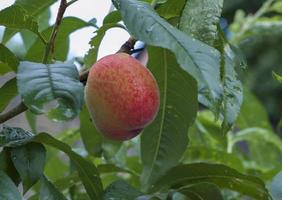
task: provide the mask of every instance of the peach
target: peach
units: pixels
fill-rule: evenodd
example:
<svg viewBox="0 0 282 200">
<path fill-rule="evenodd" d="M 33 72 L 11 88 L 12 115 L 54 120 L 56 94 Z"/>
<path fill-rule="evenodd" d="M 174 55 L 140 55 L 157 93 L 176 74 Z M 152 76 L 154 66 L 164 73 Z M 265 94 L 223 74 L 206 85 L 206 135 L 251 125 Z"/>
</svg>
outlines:
<svg viewBox="0 0 282 200">
<path fill-rule="evenodd" d="M 92 119 L 97 129 L 108 138 L 116 140 L 128 140 L 136 136 L 149 124 L 153 121 L 159 109 L 160 99 L 159 89 L 155 79 L 149 70 L 133 57 L 124 53 L 119 53 L 107 56 L 106 56 L 95 63 L 92 67 L 89 73 L 85 90 L 85 100 Z"/>
</svg>

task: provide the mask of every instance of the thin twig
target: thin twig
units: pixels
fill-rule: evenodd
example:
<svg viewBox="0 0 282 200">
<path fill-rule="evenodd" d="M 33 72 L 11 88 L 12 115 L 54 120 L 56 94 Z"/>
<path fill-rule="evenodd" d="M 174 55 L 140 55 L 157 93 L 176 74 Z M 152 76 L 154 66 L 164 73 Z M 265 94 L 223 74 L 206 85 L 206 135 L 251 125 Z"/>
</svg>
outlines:
<svg viewBox="0 0 282 200">
<path fill-rule="evenodd" d="M 117 53 L 121 53 L 121 52 L 129 54 L 133 53 L 131 52 L 134 48 L 134 46 L 137 40 L 132 37 L 130 37 L 121 47 L 118 51 Z"/>
<path fill-rule="evenodd" d="M 54 45 L 55 41 L 59 28 L 60 25 L 62 21 L 65 11 L 68 6 L 68 4 L 66 0 L 61 0 L 61 2 L 58 11 L 55 24 L 52 31 L 51 35 L 46 47 L 44 56 L 42 61 L 45 65 L 48 61 L 48 60 L 50 52 L 54 52 Z"/>
<path fill-rule="evenodd" d="M 10 119 L 20 114 L 28 109 L 23 102 L 20 102 L 17 106 L 3 114 L 0 115 L 0 124 L 1 124 Z"/>
</svg>

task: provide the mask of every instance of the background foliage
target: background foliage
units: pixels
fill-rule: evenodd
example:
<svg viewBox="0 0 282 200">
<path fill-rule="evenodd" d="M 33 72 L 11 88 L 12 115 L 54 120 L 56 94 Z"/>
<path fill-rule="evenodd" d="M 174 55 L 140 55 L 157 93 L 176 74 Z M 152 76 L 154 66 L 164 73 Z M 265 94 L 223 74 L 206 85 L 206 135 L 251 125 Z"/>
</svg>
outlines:
<svg viewBox="0 0 282 200">
<path fill-rule="evenodd" d="M 31 199 L 64 199 L 145 200 L 252 199 L 281 199 L 282 143 L 280 138 L 282 130 L 282 75 L 281 59 L 282 1 L 278 0 L 254 1 L 214 0 L 171 0 L 138 1 L 134 0 L 113 0 L 116 9 L 109 11 L 101 26 L 97 26 L 95 19 L 87 22 L 75 17 L 63 17 L 65 10 L 77 0 L 62 0 L 55 24 L 49 24 L 50 16 L 50 6 L 57 1 L 51 0 L 16 0 L 15 4 L 0 11 L 0 25 L 5 27 L 0 45 L 0 73 L 3 84 L 0 89 L 0 121 L 3 126 L 0 136 L 0 198 L 12 200 Z M 111 141 L 98 132 L 90 120 L 83 98 L 84 75 L 96 60 L 102 40 L 109 29 L 120 28 L 127 31 L 136 39 L 142 41 L 142 50 L 136 53 L 137 44 L 132 49 L 137 59 L 147 54 L 149 58 L 147 66 L 155 77 L 160 88 L 161 102 L 159 113 L 153 123 L 146 127 L 140 136 L 127 142 Z M 74 58 L 67 60 L 69 49 L 69 35 L 76 30 L 90 26 L 96 29 L 90 42 L 90 49 L 84 58 Z M 52 129 L 39 133 L 38 128 L 43 121 L 38 117 L 43 114 L 51 121 L 60 123 L 76 119 L 80 125 L 75 124 L 74 128 L 57 133 Z M 30 130 L 23 130 L 20 123 L 10 128 L 11 118 L 24 112 Z M 24 46 L 19 48 L 12 38 L 16 33 L 20 33 Z M 16 99 L 20 100 L 17 105 L 13 103 Z M 7 45 L 12 41 L 13 45 Z"/>
</svg>

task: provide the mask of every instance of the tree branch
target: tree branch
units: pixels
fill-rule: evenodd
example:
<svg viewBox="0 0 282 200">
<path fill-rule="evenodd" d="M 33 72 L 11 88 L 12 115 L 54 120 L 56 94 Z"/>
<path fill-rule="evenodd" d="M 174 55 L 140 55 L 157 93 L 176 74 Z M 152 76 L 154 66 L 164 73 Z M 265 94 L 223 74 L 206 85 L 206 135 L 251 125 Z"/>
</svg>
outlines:
<svg viewBox="0 0 282 200">
<path fill-rule="evenodd" d="M 121 47 L 118 51 L 117 53 L 121 53 L 124 52 L 122 53 L 132 54 L 132 50 L 134 49 L 134 46 L 137 40 L 132 37 L 130 37 Z"/>
<path fill-rule="evenodd" d="M 28 109 L 23 102 L 20 102 L 17 106 L 3 114 L 0 115 L 0 124 L 1 124 L 10 119 L 20 114 Z"/>
<path fill-rule="evenodd" d="M 51 35 L 46 47 L 44 56 L 42 61 L 45 65 L 48 61 L 48 60 L 50 52 L 54 53 L 54 45 L 55 41 L 59 28 L 60 25 L 62 21 L 64 13 L 65 13 L 66 9 L 68 6 L 68 4 L 66 0 L 61 0 L 61 2 L 58 11 L 55 24 L 54 25 Z"/>
</svg>

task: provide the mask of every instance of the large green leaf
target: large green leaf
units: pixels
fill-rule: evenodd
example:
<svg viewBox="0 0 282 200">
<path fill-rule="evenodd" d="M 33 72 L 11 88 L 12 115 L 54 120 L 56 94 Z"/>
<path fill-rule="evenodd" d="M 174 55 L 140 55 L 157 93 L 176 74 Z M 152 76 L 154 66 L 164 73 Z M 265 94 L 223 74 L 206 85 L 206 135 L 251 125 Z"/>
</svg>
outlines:
<svg viewBox="0 0 282 200">
<path fill-rule="evenodd" d="M 260 101 L 250 92 L 248 88 L 244 87 L 244 100 L 241 109 L 241 111 L 238 117 L 236 124 L 240 129 L 244 129 L 252 127 L 258 127 L 265 128 L 269 130 L 272 130 L 272 128 L 269 121 L 267 112 Z"/>
<path fill-rule="evenodd" d="M 0 171 L 2 171 L 6 173 L 13 181 L 17 186 L 19 184 L 21 180 L 19 175 L 12 161 L 11 154 L 11 148 L 5 148 L 1 151 L 0 156 Z"/>
<path fill-rule="evenodd" d="M 203 145 L 209 148 L 212 148 L 222 150 L 226 150 L 227 143 L 226 138 L 221 133 L 221 121 L 217 120 L 216 117 L 211 111 L 207 110 L 203 110 L 199 112 L 198 111 L 196 120 L 189 135 L 190 141 L 191 139 L 190 145 L 195 147 L 201 145 Z"/>
<path fill-rule="evenodd" d="M 103 20 L 103 25 L 108 24 L 112 24 L 117 23 L 121 21 L 121 16 L 119 11 L 115 10 L 116 11 L 111 12 L 106 16 L 105 17 Z"/>
<path fill-rule="evenodd" d="M 231 147 L 232 146 L 238 142 L 241 141 L 245 141 L 252 142 L 254 138 L 259 139 L 263 142 L 269 142 L 273 144 L 282 151 L 282 142 L 280 138 L 274 133 L 273 133 L 266 129 L 258 128 L 254 127 L 256 128 L 251 128 L 245 129 L 239 132 L 234 135 L 230 135 L 229 138 L 229 142 Z"/>
<path fill-rule="evenodd" d="M 32 133 L 36 134 L 37 132 L 37 115 L 33 114 L 30 110 L 28 110 L 25 112 L 25 116 L 28 123 L 31 129 Z"/>
<path fill-rule="evenodd" d="M 36 21 L 32 16 L 28 14 L 26 10 L 21 7 L 17 5 L 13 5 L 11 6 L 6 8 L 0 11 L 0 25 L 2 25 L 8 28 L 19 30 L 20 30 L 24 29 L 29 30 L 37 34 L 38 34 L 38 25 Z"/>
<path fill-rule="evenodd" d="M 73 173 L 67 176 L 62 177 L 64 178 L 59 178 L 59 179 L 57 178 L 55 182 L 54 183 L 54 184 L 56 187 L 57 188 L 61 191 L 62 191 L 73 186 L 77 184 L 80 184 L 80 180 L 77 172 Z"/>
<path fill-rule="evenodd" d="M 39 30 L 43 20 L 40 17 L 50 5 L 57 1 L 55 0 L 16 0 L 16 1 L 14 4 L 21 7 L 26 10 L 26 11 L 29 15 L 34 17 L 38 22 Z M 18 32 L 12 29 L 6 28 L 3 37 L 3 42 L 5 43 L 17 33 Z M 47 19 L 49 19 L 48 17 Z"/>
<path fill-rule="evenodd" d="M 57 1 L 55 0 L 16 0 L 15 4 L 20 6 L 24 8 L 29 14 L 36 17 L 37 16 L 38 16 L 51 5 Z"/>
<path fill-rule="evenodd" d="M 186 0 L 178 0 L 176 4 L 175 0 L 167 0 L 165 3 L 160 5 L 156 10 L 161 17 L 168 19 L 175 17 L 180 17 L 181 15 L 186 2 Z"/>
<path fill-rule="evenodd" d="M 37 142 L 45 144 L 55 148 L 67 154 L 75 166 L 87 192 L 87 193 L 91 199 L 100 199 L 103 190 L 102 185 L 97 168 L 93 164 L 82 157 L 78 154 L 73 151 L 70 146 L 58 140 L 46 133 L 41 133 L 37 135 L 34 135 L 20 128 L 3 127 L 5 128 L 0 132 L 0 146 L 9 146 L 22 145 L 31 142 Z"/>
<path fill-rule="evenodd" d="M 101 195 L 102 191 L 102 186 L 101 181 L 99 177 L 99 173 L 96 167 L 90 162 L 89 162 L 79 155 L 73 151 L 72 150 L 69 146 L 62 142 L 45 133 L 43 133 L 36 135 L 33 139 L 33 141 L 40 142 L 58 149 L 62 151 L 68 155 L 74 164 L 77 170 L 86 190 L 88 194 L 91 199 L 99 199 Z"/>
<path fill-rule="evenodd" d="M 62 159 L 61 155 L 57 149 L 55 149 L 48 147 L 47 150 L 47 156 L 46 163 L 44 171 L 44 173 L 50 180 L 54 181 L 58 179 L 63 178 L 65 175 L 65 171 L 66 173 L 69 169 L 68 163 L 63 160 Z"/>
<path fill-rule="evenodd" d="M 23 185 L 24 193 L 31 187 L 40 179 L 43 174 L 44 167 L 45 163 L 46 151 L 43 145 L 42 144 L 34 143 L 28 143 L 28 144 L 11 149 L 11 156 L 15 167 L 20 175 Z"/>
<path fill-rule="evenodd" d="M 179 165 L 167 172 L 167 174 L 159 179 L 151 189 L 151 191 L 155 191 L 166 188 L 179 188 L 201 182 L 213 183 L 222 188 L 227 188 L 236 191 L 254 198 L 258 200 L 263 200 L 270 199 L 270 196 L 263 182 L 259 179 L 255 177 L 242 174 L 233 169 L 226 166 L 217 164 L 213 164 L 195 163 L 196 164 Z"/>
<path fill-rule="evenodd" d="M 173 27 L 158 15 L 149 4 L 143 2 L 131 0 L 119 0 L 120 9 L 124 23 L 125 23 L 130 33 L 136 38 L 150 45 L 163 47 L 172 51 L 176 56 L 178 62 L 183 69 L 190 74 L 197 80 L 199 92 L 215 104 L 221 99 L 222 93 L 222 85 L 220 81 L 220 53 L 215 49 L 187 35 Z"/>
<path fill-rule="evenodd" d="M 220 111 L 223 117 L 222 127 L 222 131 L 223 133 L 227 133 L 236 121 L 238 116 L 240 112 L 240 110 L 243 100 L 243 88 L 241 83 L 235 70 L 235 63 L 230 54 L 228 53 L 234 53 L 231 50 L 227 44 L 226 48 L 229 49 L 229 52 L 225 49 L 221 50 L 223 62 L 225 62 L 221 64 L 222 70 L 221 75 L 222 77 L 224 88 L 223 102 L 220 108 Z M 222 41 L 224 46 L 224 41 Z"/>
<path fill-rule="evenodd" d="M 228 135 L 229 145 L 229 152 L 231 152 L 233 148 L 238 142 L 243 141 L 247 142 L 248 146 L 248 156 L 252 163 L 251 167 L 254 168 L 265 171 L 266 170 L 272 170 L 278 166 L 281 166 L 282 162 L 281 154 L 282 152 L 282 142 L 280 138 L 274 133 L 268 130 L 259 128 L 250 128 L 242 130 L 234 135 Z"/>
<path fill-rule="evenodd" d="M 54 50 L 55 51 L 50 54 L 57 60 L 65 61 L 67 57 L 67 55 L 69 51 L 69 35 L 73 32 L 77 30 L 87 26 L 91 26 L 91 23 L 88 23 L 78 18 L 72 17 L 66 17 L 62 20 L 54 45 Z M 43 56 L 45 52 L 45 47 L 44 45 L 39 38 L 38 38 L 30 48 L 27 53 L 25 57 L 26 60 L 37 62 L 41 62 Z M 42 33 L 46 38 L 49 38 L 52 32 L 53 28 L 53 26 L 44 30 Z"/>
<path fill-rule="evenodd" d="M 101 174 L 106 173 L 115 173 L 113 172 L 117 173 L 118 172 L 131 174 L 132 175 L 137 176 L 136 173 L 127 169 L 124 169 L 113 164 L 100 164 L 102 165 L 98 165 L 97 167 L 99 171 Z"/>
<path fill-rule="evenodd" d="M 221 75 L 221 80 L 223 83 L 224 93 L 221 106 L 219 110 L 224 119 L 222 124 L 223 132 L 225 133 L 229 130 L 236 120 L 239 114 L 240 108 L 242 101 L 242 86 L 240 82 L 234 69 L 235 63 L 233 59 L 232 60 L 233 53 L 229 47 L 226 43 L 225 39 L 223 34 L 218 27 L 223 6 L 223 0 L 188 0 L 182 14 L 180 22 L 180 30 L 181 30 L 191 36 L 216 48 L 220 51 L 221 55 L 221 63 L 220 61 L 221 69 L 220 73 Z M 200 94 L 199 98 L 200 102 L 207 106 L 217 113 L 218 109 L 211 101 Z"/>
<path fill-rule="evenodd" d="M 3 111 L 14 97 L 17 96 L 17 87 L 16 80 L 17 79 L 13 78 L 12 79 L 6 82 L 0 89 L 0 100 L 1 98 L 0 105 L 0 114 Z"/>
<path fill-rule="evenodd" d="M 39 30 L 40 32 L 44 30 L 50 26 L 49 22 L 51 17 L 51 13 L 50 9 L 47 9 L 42 13 L 38 17 Z M 26 51 L 25 52 L 30 48 L 37 39 L 36 35 L 32 34 L 30 34 L 30 32 L 25 30 L 21 30 L 23 31 L 20 31 L 20 35 L 22 38 L 24 46 Z M 6 29 L 5 31 L 5 35 L 7 32 L 7 36 L 9 34 L 9 30 Z M 45 38 L 46 40 L 49 38 Z M 10 33 L 13 34 L 13 32 Z"/>
<path fill-rule="evenodd" d="M 41 186 L 39 200 L 67 200 L 67 198 L 51 183 L 44 175 L 41 179 Z"/>
<path fill-rule="evenodd" d="M 150 185 L 170 168 L 176 165 L 187 147 L 188 141 L 188 131 L 189 127 L 193 122 L 196 116 L 197 108 L 197 85 L 194 79 L 178 66 L 175 56 L 167 50 L 150 46 L 149 51 L 149 61 L 148 65 L 150 69 L 157 81 L 159 86 L 161 97 L 160 110 L 154 122 L 145 129 L 141 137 L 141 154 L 144 167 L 142 177 L 142 181 L 145 187 Z"/>
<path fill-rule="evenodd" d="M 203 145 L 198 145 L 200 146 L 192 146 L 188 147 L 183 157 L 182 162 L 186 164 L 193 162 L 206 162 L 211 163 L 224 164 L 237 170 L 241 172 L 243 172 L 244 171 L 243 164 L 239 157 L 236 154 L 228 153 L 225 151 L 220 150 L 216 149 L 207 148 L 207 147 Z"/>
<path fill-rule="evenodd" d="M 218 39 L 218 23 L 219 23 L 223 5 L 223 0 L 188 0 L 182 13 L 180 23 L 180 29 L 186 33 L 210 45 L 210 46 L 214 46 L 214 42 Z"/>
<path fill-rule="evenodd" d="M 22 198 L 17 188 L 12 181 L 4 172 L 0 170 L 0 199 L 11 200 L 22 200 Z"/>
<path fill-rule="evenodd" d="M 18 59 L 17 58 L 7 47 L 0 43 L 0 75 L 2 75 L 8 72 L 12 71 L 16 71 L 17 67 L 19 63 Z"/>
<path fill-rule="evenodd" d="M 101 155 L 102 151 L 102 147 L 103 139 L 102 135 L 98 132 L 93 123 L 91 120 L 90 116 L 86 107 L 85 105 L 81 113 L 80 114 L 80 132 L 81 138 L 85 147 L 89 154 L 94 155 L 92 156 L 97 156 Z"/>
<path fill-rule="evenodd" d="M 178 191 L 184 194 L 192 200 L 224 200 L 221 193 L 219 188 L 214 184 L 208 183 L 201 183 L 197 184 L 194 184 L 190 186 L 180 188 Z"/>
<path fill-rule="evenodd" d="M 37 114 L 45 113 L 46 112 L 43 108 L 44 104 L 45 104 L 56 99 L 57 103 L 56 108 L 48 112 L 48 117 L 59 120 L 65 120 L 72 119 L 77 116 L 81 109 L 84 102 L 83 96 L 83 85 L 79 81 L 79 75 L 75 65 L 68 63 L 45 64 L 28 62 L 25 61 L 20 63 L 17 76 L 17 83 L 19 92 L 21 95 L 26 106 L 33 112 Z"/>
<path fill-rule="evenodd" d="M 4 125 L 2 130 L 0 133 L 0 147 L 14 147 L 19 146 L 25 144 L 30 141 L 33 136 L 33 135 L 31 132 L 23 130 L 24 129 L 18 128 L 14 128 Z"/>
<path fill-rule="evenodd" d="M 134 199 L 143 194 L 141 192 L 134 188 L 126 182 L 121 180 L 114 182 L 106 188 L 104 193 L 103 200 L 125 200 Z"/>
</svg>

